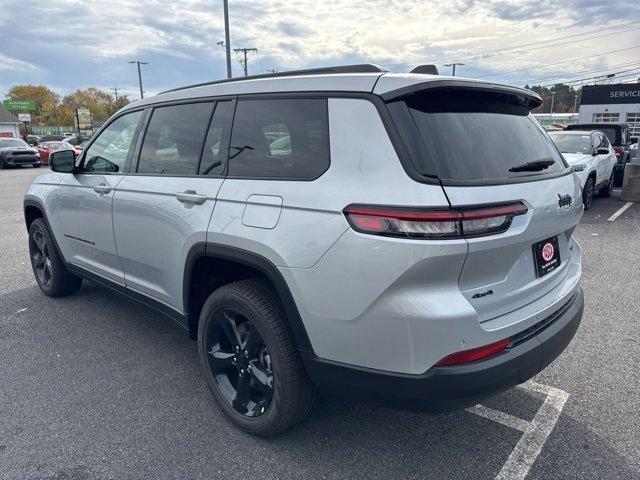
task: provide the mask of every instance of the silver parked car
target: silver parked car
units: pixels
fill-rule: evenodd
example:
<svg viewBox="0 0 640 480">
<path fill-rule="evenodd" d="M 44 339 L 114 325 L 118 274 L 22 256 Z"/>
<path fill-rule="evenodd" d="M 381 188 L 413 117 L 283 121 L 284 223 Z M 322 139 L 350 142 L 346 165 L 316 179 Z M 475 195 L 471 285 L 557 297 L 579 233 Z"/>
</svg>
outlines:
<svg viewBox="0 0 640 480">
<path fill-rule="evenodd" d="M 527 380 L 551 363 L 571 341 L 582 317 L 581 250 L 572 234 L 583 213 L 580 181 L 530 113 L 542 100 L 529 90 L 471 80 L 416 73 L 392 75 L 370 64 L 220 81 L 173 90 L 126 106 L 107 122 L 74 162 L 72 151 L 52 153 L 52 172 L 39 178 L 29 187 L 24 203 L 33 271 L 41 290 L 50 297 L 74 293 L 85 277 L 147 304 L 178 322 L 198 342 L 204 377 L 221 409 L 241 428 L 258 436 L 283 432 L 310 411 L 317 389 L 331 389 L 369 401 L 436 410 L 461 409 Z"/>
</svg>

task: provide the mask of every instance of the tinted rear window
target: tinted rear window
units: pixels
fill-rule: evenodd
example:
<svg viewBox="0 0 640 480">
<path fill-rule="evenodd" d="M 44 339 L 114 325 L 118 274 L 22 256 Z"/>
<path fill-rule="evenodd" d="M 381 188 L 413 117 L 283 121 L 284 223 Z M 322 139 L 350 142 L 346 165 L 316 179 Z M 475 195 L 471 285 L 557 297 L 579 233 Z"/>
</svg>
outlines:
<svg viewBox="0 0 640 480">
<path fill-rule="evenodd" d="M 256 178 L 275 178 L 309 180 L 319 177 L 329 166 L 329 151 L 327 105 L 326 99 L 314 98 L 302 99 L 293 99 L 239 100 L 237 104 L 229 153 L 229 175 L 234 176 Z"/>
<path fill-rule="evenodd" d="M 426 155 L 412 155 L 412 160 L 420 174 L 432 176 L 436 175 L 442 180 L 469 182 L 478 181 L 502 181 L 562 172 L 568 167 L 551 141 L 527 109 L 511 101 L 509 97 L 497 94 L 457 90 L 422 93 L 409 97 L 404 101 L 426 151 Z M 552 165 L 520 171 L 516 168 L 530 162 L 542 162 Z M 401 110 L 397 106 L 389 108 L 393 116 L 398 115 Z M 408 122 L 395 122 L 400 126 Z"/>
<path fill-rule="evenodd" d="M 621 127 L 604 127 L 600 124 L 595 124 L 577 124 L 568 126 L 566 130 L 596 130 L 604 133 L 610 141 L 612 145 L 620 146 L 622 144 L 621 137 Z"/>
</svg>

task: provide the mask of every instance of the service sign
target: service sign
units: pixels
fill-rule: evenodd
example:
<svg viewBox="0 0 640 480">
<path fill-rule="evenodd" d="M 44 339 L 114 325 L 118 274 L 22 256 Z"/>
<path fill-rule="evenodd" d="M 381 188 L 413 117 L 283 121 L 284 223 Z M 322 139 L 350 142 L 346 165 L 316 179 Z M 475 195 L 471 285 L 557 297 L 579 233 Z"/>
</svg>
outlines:
<svg viewBox="0 0 640 480">
<path fill-rule="evenodd" d="M 634 84 L 621 84 L 599 85 L 592 86 L 588 85 L 583 87 L 581 99 L 581 105 L 623 104 L 640 104 L 640 84 L 636 83 Z"/>
<path fill-rule="evenodd" d="M 19 113 L 18 116 L 19 121 L 24 122 L 31 122 L 31 115 L 29 114 Z"/>
</svg>

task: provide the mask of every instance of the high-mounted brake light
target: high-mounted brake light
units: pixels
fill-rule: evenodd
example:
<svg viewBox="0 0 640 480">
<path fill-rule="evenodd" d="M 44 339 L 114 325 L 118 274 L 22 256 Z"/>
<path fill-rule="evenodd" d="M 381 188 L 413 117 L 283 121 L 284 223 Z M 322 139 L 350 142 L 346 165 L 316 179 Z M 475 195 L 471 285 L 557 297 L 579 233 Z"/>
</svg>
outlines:
<svg viewBox="0 0 640 480">
<path fill-rule="evenodd" d="M 453 209 L 431 210 L 389 207 L 350 206 L 345 209 L 344 213 L 351 227 L 357 232 L 385 236 L 428 239 L 449 238 L 460 238 L 496 234 L 507 230 L 511 224 L 513 217 L 527 213 L 527 208 L 523 203 L 518 202 L 507 204 L 486 206 L 463 209 Z"/>
<path fill-rule="evenodd" d="M 455 353 L 448 356 L 443 359 L 436 364 L 437 367 L 458 365 L 477 361 L 494 355 L 504 350 L 510 343 L 510 339 L 505 339 L 488 345 Z"/>
</svg>

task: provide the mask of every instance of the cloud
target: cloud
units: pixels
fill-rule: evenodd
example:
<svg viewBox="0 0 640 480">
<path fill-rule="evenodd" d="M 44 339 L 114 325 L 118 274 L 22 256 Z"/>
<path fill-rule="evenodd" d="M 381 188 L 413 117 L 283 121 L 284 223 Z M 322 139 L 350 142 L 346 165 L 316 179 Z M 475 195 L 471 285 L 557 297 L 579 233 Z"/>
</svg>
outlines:
<svg viewBox="0 0 640 480">
<path fill-rule="evenodd" d="M 530 66 L 541 66 L 539 71 L 508 74 L 495 78 L 505 82 L 517 83 L 562 72 L 574 73 L 586 68 L 619 64 L 636 59 L 637 51 L 616 54 L 615 58 L 597 54 L 640 43 L 640 31 L 633 31 L 597 40 L 545 48 L 541 45 L 503 51 L 507 48 L 600 29 L 604 33 L 620 31 L 612 25 L 632 21 L 637 8 L 628 0 L 539 0 L 534 3 L 527 0 L 344 0 L 231 0 L 230 5 L 231 47 L 256 47 L 259 53 L 250 57 L 249 68 L 250 73 L 263 73 L 268 67 L 282 70 L 336 64 L 369 62 L 381 64 L 393 70 L 405 71 L 420 63 L 442 64 L 457 60 L 466 63 L 459 73 L 472 76 L 513 70 Z M 18 0 L 5 0 L 0 19 L 3 40 L 0 44 L 0 89 L 17 82 L 35 82 L 49 84 L 63 92 L 92 85 L 122 86 L 133 98 L 137 89 L 137 74 L 130 60 L 139 59 L 149 62 L 143 68 L 144 86 L 150 93 L 171 87 L 225 77 L 224 50 L 215 43 L 224 38 L 222 4 L 219 0 L 112 0 L 106 3 L 87 0 L 32 0 L 26 4 Z M 593 60 L 551 68 L 542 67 L 557 60 L 578 57 L 576 51 L 593 52 Z M 241 74 L 241 65 L 233 58 L 234 74 Z"/>
</svg>

